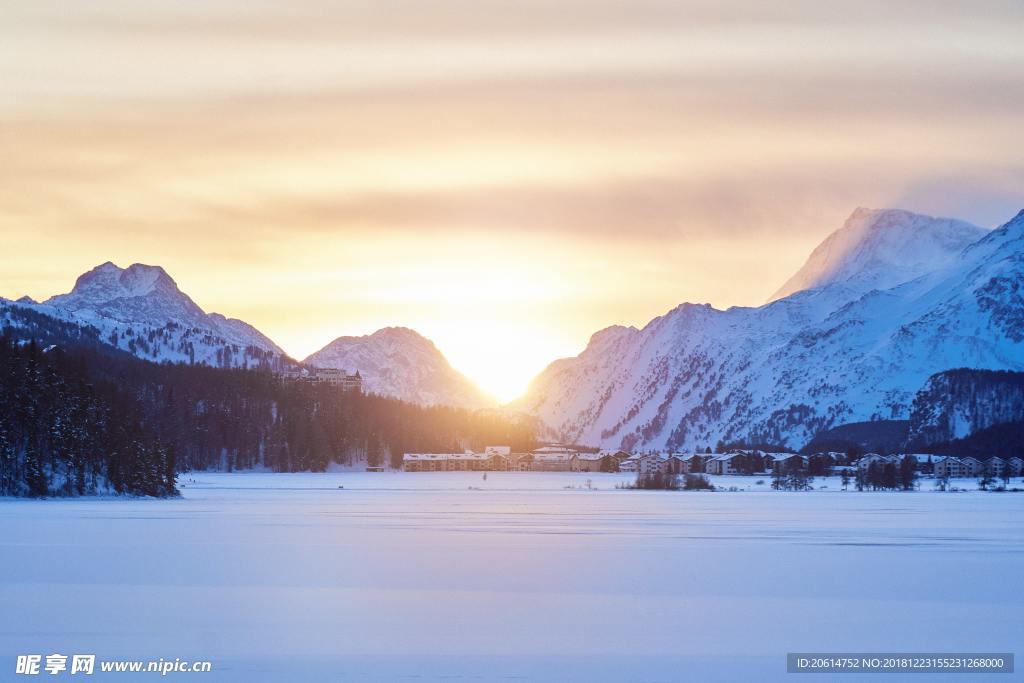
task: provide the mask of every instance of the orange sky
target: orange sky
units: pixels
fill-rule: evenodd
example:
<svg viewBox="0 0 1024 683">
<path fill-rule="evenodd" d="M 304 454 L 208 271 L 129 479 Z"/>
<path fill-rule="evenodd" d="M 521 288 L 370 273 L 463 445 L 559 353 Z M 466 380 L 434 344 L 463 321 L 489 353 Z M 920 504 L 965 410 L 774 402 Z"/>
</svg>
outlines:
<svg viewBox="0 0 1024 683">
<path fill-rule="evenodd" d="M 55 5 L 7 0 L 0 28 L 0 295 L 44 297 L 70 289 L 76 275 L 105 260 L 161 264 L 203 308 L 246 319 L 300 359 L 341 334 L 364 334 L 386 325 L 410 325 L 435 341 L 456 367 L 502 398 L 512 398 L 550 359 L 577 353 L 595 330 L 614 323 L 642 324 L 685 300 L 722 306 L 760 304 L 856 206 L 895 206 L 993 225 L 1024 207 L 1024 147 L 1018 143 L 1024 103 L 1024 7 L 1018 2 L 700 2 L 648 0 L 305 2 L 98 2 Z"/>
</svg>

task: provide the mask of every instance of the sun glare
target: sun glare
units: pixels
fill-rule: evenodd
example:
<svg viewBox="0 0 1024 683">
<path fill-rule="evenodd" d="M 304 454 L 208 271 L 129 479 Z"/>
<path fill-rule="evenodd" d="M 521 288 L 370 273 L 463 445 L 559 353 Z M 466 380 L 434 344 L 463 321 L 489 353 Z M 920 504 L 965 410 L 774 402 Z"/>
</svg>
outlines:
<svg viewBox="0 0 1024 683">
<path fill-rule="evenodd" d="M 580 349 L 568 348 L 564 341 L 549 338 L 540 329 L 519 330 L 490 326 L 467 335 L 440 336 L 434 341 L 450 361 L 452 365 L 500 403 L 505 404 L 523 395 L 532 379 L 557 357 L 577 353 Z M 552 349 L 558 349 L 562 352 L 552 356 Z"/>
</svg>

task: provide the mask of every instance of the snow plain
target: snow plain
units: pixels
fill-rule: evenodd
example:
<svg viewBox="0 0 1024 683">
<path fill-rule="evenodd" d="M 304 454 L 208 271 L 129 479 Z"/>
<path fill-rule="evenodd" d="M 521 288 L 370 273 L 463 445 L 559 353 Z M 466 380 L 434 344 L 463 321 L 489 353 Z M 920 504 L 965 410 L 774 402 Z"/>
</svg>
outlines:
<svg viewBox="0 0 1024 683">
<path fill-rule="evenodd" d="M 755 478 L 721 477 L 715 481 L 749 490 L 711 493 L 627 491 L 614 488 L 631 475 L 548 473 L 455 473 L 184 474 L 182 499 L 0 500 L 0 654 L 0 681 L 14 678 L 15 654 L 96 653 L 99 659 L 210 659 L 213 673 L 169 673 L 166 679 L 216 681 L 545 681 L 628 682 L 792 680 L 784 671 L 787 651 L 1013 652 L 1024 639 L 1024 493 L 842 493 L 834 479 L 809 493 L 774 492 Z M 149 680 L 160 674 L 97 674 L 89 679 Z M 840 680 L 893 680 L 899 676 L 843 676 Z M 796 680 L 831 680 L 827 675 L 801 674 Z M 1016 674 L 987 676 L 996 681 L 1016 680 Z M 970 676 L 946 675 L 943 680 L 978 680 Z"/>
</svg>

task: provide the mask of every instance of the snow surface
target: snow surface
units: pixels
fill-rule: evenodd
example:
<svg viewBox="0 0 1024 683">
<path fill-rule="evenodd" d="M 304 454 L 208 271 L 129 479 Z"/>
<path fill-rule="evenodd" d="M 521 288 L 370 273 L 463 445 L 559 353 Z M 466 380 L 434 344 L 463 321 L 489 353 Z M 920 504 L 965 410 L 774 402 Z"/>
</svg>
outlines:
<svg viewBox="0 0 1024 683">
<path fill-rule="evenodd" d="M 787 651 L 1015 651 L 1024 635 L 1024 597 L 1017 588 L 1024 569 L 1024 495 L 981 493 L 843 493 L 832 479 L 828 489 L 805 493 L 759 492 L 717 493 L 626 491 L 613 488 L 627 474 L 482 473 L 184 474 L 182 500 L 0 500 L 0 599 L 5 617 L 0 644 L 10 674 L 15 653 L 95 653 L 101 658 L 190 658 L 215 662 L 205 681 L 394 681 L 399 680 L 548 681 L 784 681 Z M 721 477 L 715 481 L 759 488 L 757 478 Z M 843 681 L 882 680 L 877 677 L 844 676 Z"/>
</svg>

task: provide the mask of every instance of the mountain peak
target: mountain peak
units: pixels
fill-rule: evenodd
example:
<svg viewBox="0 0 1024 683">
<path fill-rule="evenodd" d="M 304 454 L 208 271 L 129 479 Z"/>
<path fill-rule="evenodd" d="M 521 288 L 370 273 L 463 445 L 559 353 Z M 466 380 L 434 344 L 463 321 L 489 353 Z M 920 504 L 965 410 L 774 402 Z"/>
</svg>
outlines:
<svg viewBox="0 0 1024 683">
<path fill-rule="evenodd" d="M 233 367 L 275 365 L 285 358 L 284 352 L 268 338 L 248 323 L 216 314 L 207 314 L 184 292 L 161 266 L 138 263 L 122 268 L 109 260 L 78 276 L 70 293 L 54 295 L 41 304 L 23 299 L 20 304 L 37 307 L 47 315 L 100 329 L 102 341 L 150 360 Z"/>
<path fill-rule="evenodd" d="M 803 290 L 821 288 L 838 282 L 854 291 L 865 292 L 875 289 L 892 287 L 907 282 L 952 262 L 961 251 L 987 234 L 985 229 L 956 219 L 932 217 L 900 209 L 873 209 L 858 207 L 841 226 L 815 248 L 805 263 L 769 300 L 775 300 Z"/>
<path fill-rule="evenodd" d="M 192 324 L 204 322 L 205 314 L 187 295 L 180 291 L 175 282 L 162 267 L 138 263 L 122 268 L 108 260 L 78 277 L 71 292 L 54 296 L 47 300 L 47 304 L 74 311 L 86 311 L 122 320 L 135 320 L 141 322 L 165 322 L 170 319 Z"/>
<path fill-rule="evenodd" d="M 170 286 L 177 290 L 177 285 L 174 281 L 161 266 L 157 266 L 135 263 L 130 266 L 121 273 L 120 280 L 130 291 L 139 292 L 144 294 L 152 291 L 158 286 L 163 285 Z"/>
<path fill-rule="evenodd" d="M 73 296 L 110 299 L 122 297 L 146 296 L 157 289 L 173 292 L 179 292 L 177 285 L 162 267 L 136 263 L 126 268 L 121 268 L 112 262 L 108 261 L 97 266 L 78 277 L 71 292 L 62 297 Z"/>
<path fill-rule="evenodd" d="M 319 367 L 342 369 L 349 373 L 359 372 L 363 379 L 363 387 L 370 392 L 391 396 L 410 402 L 426 405 L 447 405 L 475 408 L 493 405 L 466 377 L 453 368 L 433 342 L 416 331 L 406 327 L 386 327 L 367 335 L 338 337 L 302 362 Z"/>
<path fill-rule="evenodd" d="M 431 341 L 416 331 L 410 328 L 402 326 L 389 326 L 377 330 L 369 336 L 372 337 L 387 339 L 404 340 L 415 342 L 424 342 L 433 345 Z"/>
<path fill-rule="evenodd" d="M 923 216 L 904 211 L 860 208 L 813 253 L 791 290 L 800 292 L 766 306 L 720 311 L 684 303 L 627 336 L 625 328 L 610 328 L 595 335 L 581 355 L 553 362 L 531 384 L 528 393 L 516 402 L 556 439 L 608 448 L 688 450 L 723 441 L 769 442 L 799 449 L 827 427 L 867 421 L 906 420 L 911 414 L 915 395 L 933 374 L 956 368 L 1024 370 L 1024 314 L 1018 286 L 1024 273 L 1024 212 L 991 233 L 961 221 Z"/>
</svg>

